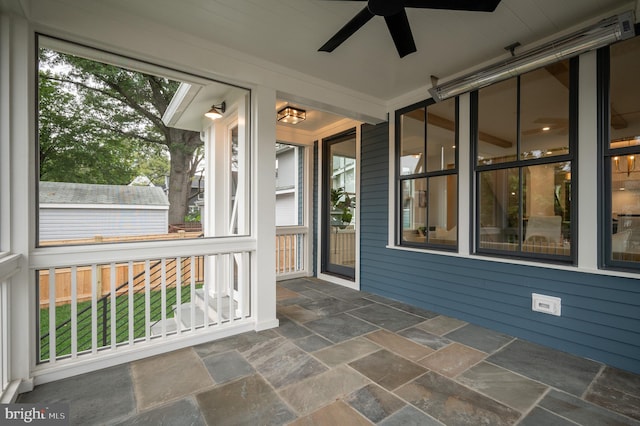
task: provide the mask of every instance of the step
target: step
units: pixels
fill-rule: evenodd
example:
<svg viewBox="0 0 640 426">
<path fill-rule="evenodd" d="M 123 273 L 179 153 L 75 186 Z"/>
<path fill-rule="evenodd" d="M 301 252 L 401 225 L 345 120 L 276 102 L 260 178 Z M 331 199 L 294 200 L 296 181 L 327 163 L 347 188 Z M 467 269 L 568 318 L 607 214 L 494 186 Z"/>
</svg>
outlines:
<svg viewBox="0 0 640 426">
<path fill-rule="evenodd" d="M 185 329 L 191 328 L 192 326 L 199 327 L 204 326 L 204 318 L 205 312 L 200 307 L 196 305 L 187 304 L 185 305 L 181 305 L 180 309 L 181 317 L 182 328 Z M 191 314 L 193 308 L 195 315 L 195 322 L 196 323 L 192 324 L 191 319 Z M 209 323 L 215 321 L 215 318 L 212 318 L 211 312 L 208 313 Z M 173 316 L 177 321 L 177 314 Z"/>
<path fill-rule="evenodd" d="M 202 327 L 204 324 L 204 312 L 205 306 L 203 289 L 196 289 L 193 304 L 193 309 L 195 309 L 195 327 Z M 191 315 L 192 303 L 185 303 L 180 306 L 181 320 L 181 329 L 183 330 L 191 328 Z M 209 296 L 208 301 L 209 309 L 207 310 L 210 323 L 216 323 L 219 317 L 217 313 L 218 305 L 217 299 Z M 232 299 L 226 296 L 221 299 L 221 311 L 222 321 L 229 320 L 229 304 Z M 177 311 L 172 318 L 166 318 L 166 333 L 177 331 Z M 162 322 L 159 322 L 151 327 L 151 331 L 152 335 L 157 335 L 162 334 Z M 234 312 L 237 312 L 237 302 L 233 300 L 234 306 Z M 173 306 L 174 312 L 177 306 Z"/>
<path fill-rule="evenodd" d="M 223 321 L 229 319 L 229 304 L 232 299 L 228 296 L 223 296 L 221 302 L 221 315 Z M 197 289 L 195 295 L 196 297 L 195 302 L 196 306 L 198 306 L 202 309 L 204 309 L 204 289 Z M 217 298 L 211 297 L 211 295 L 208 299 L 209 308 L 211 313 L 217 314 L 218 304 Z M 234 312 L 237 312 L 237 302 L 233 300 L 234 306 Z M 217 319 L 218 315 L 215 315 L 216 320 Z"/>
<path fill-rule="evenodd" d="M 191 318 L 191 311 L 194 310 L 195 318 L 195 327 L 200 327 L 204 326 L 204 312 L 200 307 L 189 304 L 185 304 L 180 306 L 181 322 L 181 329 L 183 330 L 190 329 L 192 325 Z M 168 318 L 165 321 L 166 326 L 165 327 L 167 333 L 177 331 L 177 312 L 174 312 L 174 317 Z M 157 335 L 162 334 L 162 320 L 151 327 L 151 331 L 152 335 Z M 211 318 L 213 313 L 209 312 L 209 318 L 210 322 L 216 322 L 216 318 Z"/>
</svg>

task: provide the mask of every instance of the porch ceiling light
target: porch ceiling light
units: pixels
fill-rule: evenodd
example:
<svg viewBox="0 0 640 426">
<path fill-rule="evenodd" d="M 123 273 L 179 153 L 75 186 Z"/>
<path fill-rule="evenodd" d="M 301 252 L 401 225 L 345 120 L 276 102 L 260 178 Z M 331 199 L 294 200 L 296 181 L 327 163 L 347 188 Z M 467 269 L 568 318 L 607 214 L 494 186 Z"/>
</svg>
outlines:
<svg viewBox="0 0 640 426">
<path fill-rule="evenodd" d="M 226 109 L 226 103 L 223 101 L 220 105 L 216 106 L 217 105 L 212 105 L 211 109 L 203 115 L 206 117 L 212 120 L 216 120 L 222 117 Z"/>
<path fill-rule="evenodd" d="M 292 107 L 291 106 L 287 106 L 278 111 L 277 116 L 277 120 L 283 122 L 283 123 L 296 124 L 306 119 L 306 111 L 301 109 Z"/>
<path fill-rule="evenodd" d="M 635 19 L 633 10 L 605 19 L 595 24 L 551 42 L 547 43 L 518 55 L 515 55 L 504 61 L 439 85 L 432 79 L 433 86 L 429 91 L 435 101 L 439 101 L 488 86 L 492 84 L 553 63 L 568 58 L 605 46 L 617 41 L 627 39 L 636 35 L 634 27 Z"/>
</svg>

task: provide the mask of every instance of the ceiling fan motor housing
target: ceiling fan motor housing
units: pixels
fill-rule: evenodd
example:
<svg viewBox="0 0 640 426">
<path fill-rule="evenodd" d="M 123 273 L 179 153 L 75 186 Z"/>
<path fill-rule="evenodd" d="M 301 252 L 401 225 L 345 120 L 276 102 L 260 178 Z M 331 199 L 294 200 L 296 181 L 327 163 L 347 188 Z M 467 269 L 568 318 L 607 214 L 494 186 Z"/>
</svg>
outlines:
<svg viewBox="0 0 640 426">
<path fill-rule="evenodd" d="M 400 13 L 404 10 L 404 1 L 374 0 L 369 0 L 367 6 L 371 13 L 377 16 L 381 16 L 385 17 L 394 15 Z"/>
</svg>

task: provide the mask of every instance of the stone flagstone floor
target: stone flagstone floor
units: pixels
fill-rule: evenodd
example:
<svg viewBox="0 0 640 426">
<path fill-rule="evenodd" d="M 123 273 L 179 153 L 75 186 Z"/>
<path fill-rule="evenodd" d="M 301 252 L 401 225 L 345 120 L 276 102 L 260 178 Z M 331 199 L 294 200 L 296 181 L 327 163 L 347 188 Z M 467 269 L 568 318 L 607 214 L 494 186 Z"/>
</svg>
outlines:
<svg viewBox="0 0 640 426">
<path fill-rule="evenodd" d="M 428 425 L 520 425 L 524 426 L 603 425 L 640 425 L 640 376 L 515 338 L 388 299 L 308 278 L 278 283 L 278 306 L 279 328 L 258 333 L 252 332 L 36 387 L 34 391 L 20 396 L 18 402 L 44 403 L 69 402 L 71 424 L 166 425 Z"/>
</svg>

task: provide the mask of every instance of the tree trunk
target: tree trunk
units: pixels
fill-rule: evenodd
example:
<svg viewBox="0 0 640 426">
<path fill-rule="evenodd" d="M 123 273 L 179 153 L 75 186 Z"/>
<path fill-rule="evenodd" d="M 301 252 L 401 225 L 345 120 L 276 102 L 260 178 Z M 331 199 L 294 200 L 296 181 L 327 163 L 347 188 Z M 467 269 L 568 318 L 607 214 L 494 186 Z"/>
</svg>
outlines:
<svg viewBox="0 0 640 426">
<path fill-rule="evenodd" d="M 198 147 L 202 145 L 200 138 L 199 132 L 176 129 L 170 129 L 170 138 L 172 143 L 168 144 L 170 156 L 170 172 L 168 190 L 168 197 L 170 205 L 169 212 L 169 224 L 177 224 L 184 223 L 188 211 L 191 192 L 191 183 L 197 167 L 195 153 Z"/>
<path fill-rule="evenodd" d="M 168 199 L 170 204 L 168 221 L 169 219 L 169 224 L 177 224 L 184 223 L 188 210 L 188 201 L 190 192 L 191 182 L 190 163 L 193 155 L 186 154 L 181 148 L 177 150 L 170 150 L 171 157 L 170 162 L 171 167 L 170 172 L 168 190 Z"/>
</svg>

